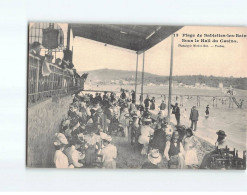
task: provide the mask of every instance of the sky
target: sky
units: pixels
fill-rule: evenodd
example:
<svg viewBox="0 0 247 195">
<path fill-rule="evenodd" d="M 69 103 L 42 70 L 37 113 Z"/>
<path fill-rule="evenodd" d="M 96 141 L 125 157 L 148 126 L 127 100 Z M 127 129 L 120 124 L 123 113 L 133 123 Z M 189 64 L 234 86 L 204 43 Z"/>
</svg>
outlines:
<svg viewBox="0 0 247 195">
<path fill-rule="evenodd" d="M 235 43 L 217 43 L 217 45 L 224 45 L 224 48 L 220 47 L 215 47 L 215 43 L 208 43 L 209 47 L 208 48 L 200 47 L 179 47 L 179 44 L 185 45 L 196 44 L 198 43 L 194 43 L 182 42 L 182 39 L 191 39 L 184 34 L 193 34 L 212 34 L 231 35 L 242 34 L 247 35 L 247 28 L 241 27 L 220 27 L 186 26 L 176 32 L 179 36 L 174 38 L 173 71 L 173 75 L 208 75 L 230 77 L 247 77 L 247 60 L 246 56 L 247 44 L 247 38 L 234 38 L 229 37 L 223 38 L 214 38 L 219 41 L 222 39 L 229 40 L 229 39 L 238 41 Z M 105 46 L 106 44 L 75 36 L 73 46 L 73 61 L 77 70 L 85 72 L 91 70 L 107 68 L 109 69 L 130 70 L 136 71 L 136 60 L 137 56 L 135 52 L 130 50 L 125 49 L 109 45 Z M 171 52 L 171 37 L 169 37 L 145 52 L 145 72 L 161 75 L 169 75 Z M 142 71 L 143 56 L 141 53 L 138 59 L 138 71 Z M 203 38 L 192 37 L 191 40 Z M 203 42 L 198 44 L 203 45 Z"/>
</svg>

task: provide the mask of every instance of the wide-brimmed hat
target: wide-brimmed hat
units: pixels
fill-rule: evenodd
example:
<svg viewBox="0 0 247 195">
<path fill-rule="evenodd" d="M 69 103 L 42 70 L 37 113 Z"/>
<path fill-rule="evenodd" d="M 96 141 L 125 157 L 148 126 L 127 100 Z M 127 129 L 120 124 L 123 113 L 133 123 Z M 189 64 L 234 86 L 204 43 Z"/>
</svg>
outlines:
<svg viewBox="0 0 247 195">
<path fill-rule="evenodd" d="M 111 142 L 112 141 L 112 137 L 111 136 L 106 134 L 107 133 L 101 132 L 100 133 L 100 138 L 103 140 L 107 140 L 105 141 Z"/>
<path fill-rule="evenodd" d="M 103 113 L 103 110 L 100 108 L 99 107 L 96 111 L 97 114 L 99 114 Z"/>
<path fill-rule="evenodd" d="M 147 122 L 152 122 L 152 119 L 150 118 L 144 118 L 144 120 L 142 121 Z"/>
<path fill-rule="evenodd" d="M 218 130 L 220 131 L 216 132 L 217 135 L 224 136 L 226 137 L 227 136 L 223 130 Z"/>
<path fill-rule="evenodd" d="M 84 141 L 84 134 L 83 133 L 79 133 L 78 136 L 78 140 L 82 142 Z"/>
<path fill-rule="evenodd" d="M 42 45 L 38 42 L 33 42 L 31 46 L 32 50 L 33 49 L 37 47 Z"/>
<path fill-rule="evenodd" d="M 64 134 L 60 133 L 56 133 L 55 136 L 56 141 L 54 143 L 55 146 L 60 146 L 62 144 L 67 145 L 68 143 L 67 139 Z"/>
<path fill-rule="evenodd" d="M 148 158 L 151 163 L 156 165 L 156 164 L 160 163 L 162 158 L 160 154 L 158 149 L 152 149 L 148 155 Z"/>
<path fill-rule="evenodd" d="M 132 115 L 133 118 L 138 118 L 137 114 L 135 113 L 133 114 Z"/>
</svg>

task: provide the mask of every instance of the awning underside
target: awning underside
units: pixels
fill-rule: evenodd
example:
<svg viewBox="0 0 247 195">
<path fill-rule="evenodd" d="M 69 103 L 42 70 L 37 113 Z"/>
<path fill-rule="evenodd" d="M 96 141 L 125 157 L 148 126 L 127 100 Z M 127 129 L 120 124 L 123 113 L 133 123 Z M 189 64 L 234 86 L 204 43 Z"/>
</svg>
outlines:
<svg viewBox="0 0 247 195">
<path fill-rule="evenodd" d="M 102 24 L 71 24 L 72 31 L 74 36 L 82 37 L 104 43 L 136 51 L 138 52 L 145 51 L 149 49 L 177 31 L 183 27 L 181 26 L 172 26 L 150 25 L 124 25 Z"/>
</svg>

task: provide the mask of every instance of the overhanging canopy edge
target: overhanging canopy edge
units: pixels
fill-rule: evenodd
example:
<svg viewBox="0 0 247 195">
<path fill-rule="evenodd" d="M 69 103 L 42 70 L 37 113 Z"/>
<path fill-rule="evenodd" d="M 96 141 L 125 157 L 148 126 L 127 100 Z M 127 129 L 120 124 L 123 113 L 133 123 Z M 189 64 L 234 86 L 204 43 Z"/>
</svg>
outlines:
<svg viewBox="0 0 247 195">
<path fill-rule="evenodd" d="M 183 27 L 184 26 L 174 26 L 152 25 L 124 25 L 102 24 L 71 24 L 72 32 L 73 30 L 73 35 L 112 45 L 123 48 L 135 51 L 139 53 L 147 50 L 151 48 Z"/>
</svg>

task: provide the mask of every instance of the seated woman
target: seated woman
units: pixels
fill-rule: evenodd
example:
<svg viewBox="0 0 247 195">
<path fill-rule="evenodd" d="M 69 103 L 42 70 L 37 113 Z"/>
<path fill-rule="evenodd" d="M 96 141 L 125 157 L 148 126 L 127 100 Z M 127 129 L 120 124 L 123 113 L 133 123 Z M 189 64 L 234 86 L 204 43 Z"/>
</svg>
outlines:
<svg viewBox="0 0 247 195">
<path fill-rule="evenodd" d="M 193 134 L 192 129 L 188 128 L 190 129 L 186 129 L 186 134 L 184 140 L 183 138 L 183 142 L 185 153 L 185 165 L 189 167 L 190 168 L 194 168 L 196 166 L 197 168 L 198 164 L 197 152 L 196 148 L 199 144 L 198 140 L 196 138 Z"/>
<path fill-rule="evenodd" d="M 99 135 L 95 134 L 96 130 L 96 129 L 94 126 L 86 130 L 90 133 L 86 135 L 85 136 L 84 138 L 86 142 L 85 161 L 85 165 L 89 167 L 92 167 L 96 160 L 98 151 L 100 150 L 101 146 L 101 140 Z"/>
<path fill-rule="evenodd" d="M 174 131 L 172 135 L 172 138 L 170 142 L 169 139 L 166 143 L 166 147 L 164 152 L 164 156 L 165 156 L 168 162 L 168 167 L 170 168 L 175 165 L 176 167 L 176 168 L 180 169 L 184 168 L 185 163 L 184 160 L 184 149 L 182 144 L 179 140 L 179 135 L 177 131 Z"/>
<path fill-rule="evenodd" d="M 83 167 L 83 164 L 79 162 L 80 160 L 84 159 L 85 155 L 84 153 L 84 155 L 80 152 L 78 150 L 80 147 L 80 142 L 78 141 L 72 140 L 71 145 L 70 143 L 70 147 L 69 147 L 63 152 L 67 155 L 70 165 L 71 163 L 74 167 L 78 168 Z"/>
<path fill-rule="evenodd" d="M 58 168 L 74 168 L 74 166 L 69 164 L 67 156 L 63 153 L 65 147 L 68 143 L 68 142 L 64 134 L 60 133 L 56 133 L 55 136 L 55 141 L 54 143 L 56 150 L 54 157 L 54 163 L 57 169 Z"/>
<path fill-rule="evenodd" d="M 103 147 L 100 153 L 102 156 L 103 168 L 108 168 L 115 169 L 116 167 L 117 149 L 112 143 L 111 145 L 112 137 L 104 133 L 101 133 L 101 138 L 103 141 Z"/>
<path fill-rule="evenodd" d="M 203 169 L 210 168 L 210 166 L 212 158 L 213 155 L 217 155 L 218 151 L 217 149 L 225 149 L 225 148 L 227 145 L 227 141 L 225 139 L 226 135 L 227 136 L 223 130 L 220 130 L 217 132 L 216 133 L 218 136 L 217 140 L 215 144 L 215 150 L 209 153 L 204 156 L 202 162 L 200 166 L 200 169 Z"/>
</svg>

